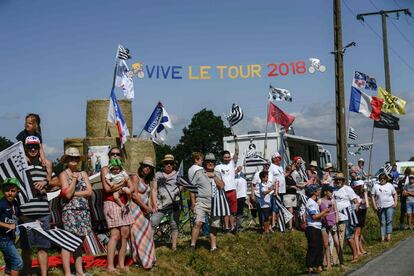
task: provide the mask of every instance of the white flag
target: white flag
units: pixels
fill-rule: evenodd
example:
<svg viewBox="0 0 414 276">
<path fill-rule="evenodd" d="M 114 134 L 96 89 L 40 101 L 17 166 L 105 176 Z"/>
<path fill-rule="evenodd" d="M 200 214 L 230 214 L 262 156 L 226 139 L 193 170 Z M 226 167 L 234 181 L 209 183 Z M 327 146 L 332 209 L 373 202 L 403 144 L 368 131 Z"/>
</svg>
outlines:
<svg viewBox="0 0 414 276">
<path fill-rule="evenodd" d="M 125 61 L 126 60 L 120 60 L 117 69 L 115 81 L 115 86 L 122 88 L 125 98 L 129 100 L 134 98 L 134 87 L 132 78 L 128 75 L 129 69 Z"/>
</svg>

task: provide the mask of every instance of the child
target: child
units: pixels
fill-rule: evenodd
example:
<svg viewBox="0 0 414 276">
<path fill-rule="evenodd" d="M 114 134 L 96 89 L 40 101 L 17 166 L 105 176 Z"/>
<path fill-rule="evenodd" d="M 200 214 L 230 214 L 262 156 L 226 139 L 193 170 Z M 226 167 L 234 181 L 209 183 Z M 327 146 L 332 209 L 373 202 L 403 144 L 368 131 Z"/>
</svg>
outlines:
<svg viewBox="0 0 414 276">
<path fill-rule="evenodd" d="M 23 268 L 23 262 L 20 256 L 17 251 L 14 243 L 15 239 L 15 233 L 18 214 L 18 207 L 16 199 L 17 194 L 19 190 L 19 181 L 15 178 L 6 178 L 2 186 L 2 189 L 4 196 L 0 201 L 0 251 L 3 253 L 4 259 L 6 265 L 5 270 L 5 274 L 13 276 L 19 275 L 19 271 Z"/>
<path fill-rule="evenodd" d="M 40 120 L 41 122 L 40 117 L 38 114 L 30 113 L 25 118 L 25 129 L 22 131 L 16 136 L 16 141 L 20 141 L 24 144 L 25 144 L 26 138 L 29 136 L 34 136 L 38 137 L 41 143 L 40 146 L 40 157 L 42 161 L 42 165 L 46 167 L 48 161 L 46 158 L 44 150 L 42 145 L 43 143 L 41 133 Z"/>
<path fill-rule="evenodd" d="M 403 188 L 403 195 L 406 196 L 406 206 L 408 218 L 409 226 L 410 230 L 413 230 L 414 207 L 414 175 L 410 175 L 409 178 L 409 183 L 406 184 Z"/>
<path fill-rule="evenodd" d="M 259 185 L 257 185 L 258 193 L 260 196 L 259 200 L 260 206 L 261 209 L 264 217 L 264 233 L 270 233 L 270 226 L 272 219 L 271 201 L 272 199 L 271 193 L 273 193 L 275 189 L 274 185 L 268 183 L 268 172 L 264 171 L 260 172 L 259 177 L 261 181 Z"/>
<path fill-rule="evenodd" d="M 344 261 L 339 242 L 337 229 L 337 225 L 339 218 L 335 201 L 332 199 L 334 188 L 328 185 L 324 185 L 322 189 L 322 196 L 323 196 L 320 200 L 319 207 L 321 212 L 328 209 L 332 210 L 326 216 L 321 219 L 322 225 L 322 235 L 325 253 L 325 257 L 327 269 L 331 269 L 331 253 L 329 243 L 329 234 L 331 235 L 339 258 L 340 264 L 343 265 Z"/>
<path fill-rule="evenodd" d="M 353 205 L 356 212 L 358 222 L 355 229 L 355 243 L 358 256 L 359 255 L 364 255 L 368 253 L 365 250 L 362 245 L 362 238 L 363 240 L 362 231 L 363 227 L 364 229 L 365 224 L 367 209 L 369 207 L 368 194 L 366 186 L 363 180 L 356 180 L 352 187 L 357 195 L 357 199 L 359 203 L 359 208 L 357 209 L 353 203 Z"/>
<path fill-rule="evenodd" d="M 110 173 L 108 173 L 105 177 L 105 179 L 110 187 L 112 188 L 116 186 L 120 186 L 118 190 L 117 188 L 115 192 L 113 192 L 114 201 L 122 208 L 126 207 L 125 206 L 122 202 L 120 198 L 120 193 L 126 194 L 128 198 L 126 202 L 129 202 L 131 197 L 131 192 L 127 184 L 129 180 L 129 177 L 125 170 L 123 170 L 122 163 L 123 162 L 119 159 L 112 159 L 109 165 Z"/>
</svg>

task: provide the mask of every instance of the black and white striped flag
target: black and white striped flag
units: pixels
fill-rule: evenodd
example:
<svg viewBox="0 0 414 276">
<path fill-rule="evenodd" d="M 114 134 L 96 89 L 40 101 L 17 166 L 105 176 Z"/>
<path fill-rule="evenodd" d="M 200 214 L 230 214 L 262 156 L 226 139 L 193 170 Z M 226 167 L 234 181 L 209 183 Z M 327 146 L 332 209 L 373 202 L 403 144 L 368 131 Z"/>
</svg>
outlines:
<svg viewBox="0 0 414 276">
<path fill-rule="evenodd" d="M 287 210 L 283 204 L 281 199 L 278 194 L 278 196 L 275 196 L 274 201 L 275 199 L 275 203 L 279 209 L 278 223 L 280 231 L 283 232 L 285 232 L 286 228 L 286 224 L 293 218 L 293 215 Z"/>
<path fill-rule="evenodd" d="M 127 60 L 131 58 L 131 57 L 129 49 L 126 48 L 121 45 L 118 45 L 117 58 L 124 60 Z"/>
<path fill-rule="evenodd" d="M 15 178 L 19 181 L 20 185 L 20 191 L 18 195 L 20 202 L 27 202 L 33 198 L 32 191 L 29 182 L 28 183 L 26 171 L 28 167 L 24 150 L 22 142 L 19 141 L 13 145 L 6 149 L 0 152 L 0 180 L 4 181 L 7 178 Z"/>
<path fill-rule="evenodd" d="M 243 113 L 239 105 L 233 104 L 230 113 L 227 117 L 227 119 L 231 128 L 233 126 L 240 122 L 243 118 Z"/>
<path fill-rule="evenodd" d="M 298 168 L 298 172 L 304 181 L 307 182 L 309 180 L 306 170 L 305 162 L 302 160 L 300 167 Z"/>
<path fill-rule="evenodd" d="M 269 101 L 283 101 L 292 102 L 292 99 L 290 91 L 286 90 L 288 89 L 276 88 L 271 85 L 270 84 L 269 91 Z"/>
<path fill-rule="evenodd" d="M 218 189 L 213 179 L 212 181 L 212 203 L 211 208 L 212 216 L 225 216 L 230 215 L 230 210 L 229 206 L 225 193 L 223 189 Z"/>
<path fill-rule="evenodd" d="M 256 154 L 254 155 L 246 155 L 244 162 L 244 165 L 248 167 L 253 166 L 259 166 L 269 164 L 269 161 L 262 157 Z"/>
<path fill-rule="evenodd" d="M 23 224 L 17 226 L 21 227 L 25 227 L 29 231 L 36 231 L 47 239 L 54 243 L 60 247 L 65 249 L 73 253 L 82 243 L 81 239 L 75 235 L 69 232 L 62 229 L 56 228 L 48 230 L 44 230 L 41 226 L 39 220 L 34 222 L 27 223 Z"/>
<path fill-rule="evenodd" d="M 356 140 L 358 137 L 358 136 L 354 128 L 350 126 L 349 125 L 348 138 L 352 140 Z"/>
</svg>

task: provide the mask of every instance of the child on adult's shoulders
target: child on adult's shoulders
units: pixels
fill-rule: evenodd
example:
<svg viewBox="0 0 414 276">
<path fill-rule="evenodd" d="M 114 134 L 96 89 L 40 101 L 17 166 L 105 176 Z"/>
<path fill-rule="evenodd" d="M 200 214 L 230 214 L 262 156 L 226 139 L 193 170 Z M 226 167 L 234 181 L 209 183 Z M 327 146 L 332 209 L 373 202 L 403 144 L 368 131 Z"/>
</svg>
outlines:
<svg viewBox="0 0 414 276">
<path fill-rule="evenodd" d="M 17 251 L 15 244 L 15 233 L 17 225 L 17 220 L 19 213 L 18 205 L 16 199 L 20 185 L 16 178 L 6 178 L 2 185 L 3 198 L 0 199 L 0 250 L 3 254 L 5 263 L 5 274 L 13 276 L 19 275 L 19 271 L 23 268 L 23 262 L 21 257 Z"/>
</svg>

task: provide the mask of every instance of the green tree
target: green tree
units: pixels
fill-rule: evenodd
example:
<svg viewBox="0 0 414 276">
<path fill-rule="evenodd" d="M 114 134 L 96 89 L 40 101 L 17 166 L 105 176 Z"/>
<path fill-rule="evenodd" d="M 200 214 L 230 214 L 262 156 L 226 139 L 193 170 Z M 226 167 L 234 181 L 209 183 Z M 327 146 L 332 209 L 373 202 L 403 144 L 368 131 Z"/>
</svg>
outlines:
<svg viewBox="0 0 414 276">
<path fill-rule="evenodd" d="M 408 160 L 410 161 L 414 161 L 414 156 L 413 156 Z"/>
<path fill-rule="evenodd" d="M 10 140 L 2 136 L 0 136 L 0 151 L 2 151 L 7 148 L 11 146 L 12 144 L 13 146 L 13 142 Z"/>
<path fill-rule="evenodd" d="M 210 110 L 203 109 L 193 116 L 190 124 L 183 129 L 183 134 L 175 148 L 173 150 L 178 160 L 184 160 L 185 167 L 188 167 L 191 163 L 191 153 L 195 151 L 201 152 L 205 154 L 211 152 L 218 156 L 223 149 L 223 137 L 231 134 L 230 128 L 225 126 L 220 116 L 215 116 L 213 112 Z"/>
</svg>

